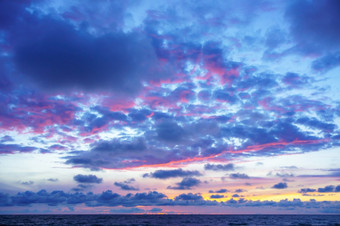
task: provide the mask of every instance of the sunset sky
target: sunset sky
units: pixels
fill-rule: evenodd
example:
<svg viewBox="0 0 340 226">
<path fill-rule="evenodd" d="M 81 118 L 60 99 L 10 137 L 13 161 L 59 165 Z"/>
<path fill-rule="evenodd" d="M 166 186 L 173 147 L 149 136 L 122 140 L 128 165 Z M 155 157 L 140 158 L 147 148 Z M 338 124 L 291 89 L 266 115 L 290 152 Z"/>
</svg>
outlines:
<svg viewBox="0 0 340 226">
<path fill-rule="evenodd" d="M 214 213 L 223 214 L 263 213 L 286 214 L 340 214 L 340 1 L 334 0 L 240 0 L 203 1 L 191 0 L 119 0 L 115 1 L 65 0 L 0 0 L 0 214 L 26 213 L 103 214 L 135 213 L 142 214 Z"/>
</svg>

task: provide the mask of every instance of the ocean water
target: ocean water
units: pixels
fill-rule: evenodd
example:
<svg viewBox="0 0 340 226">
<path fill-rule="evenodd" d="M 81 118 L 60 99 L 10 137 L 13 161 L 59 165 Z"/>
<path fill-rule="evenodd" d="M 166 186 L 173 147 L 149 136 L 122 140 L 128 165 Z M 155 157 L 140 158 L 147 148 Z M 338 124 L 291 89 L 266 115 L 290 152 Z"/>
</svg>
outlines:
<svg viewBox="0 0 340 226">
<path fill-rule="evenodd" d="M 300 226 L 315 225 L 324 225 L 331 226 L 340 225 L 340 215 L 0 215 L 0 225 L 137 225 L 189 225 L 211 225 L 215 226 L 222 225 L 296 225 Z"/>
</svg>

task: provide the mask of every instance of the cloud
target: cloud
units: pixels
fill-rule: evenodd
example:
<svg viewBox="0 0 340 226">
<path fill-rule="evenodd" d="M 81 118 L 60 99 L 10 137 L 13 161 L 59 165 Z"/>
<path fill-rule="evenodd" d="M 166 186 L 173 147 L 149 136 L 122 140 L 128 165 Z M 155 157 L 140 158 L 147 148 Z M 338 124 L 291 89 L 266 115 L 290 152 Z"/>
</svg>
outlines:
<svg viewBox="0 0 340 226">
<path fill-rule="evenodd" d="M 148 206 L 216 206 L 239 207 L 265 207 L 292 208 L 296 207 L 309 209 L 314 208 L 317 210 L 330 209 L 338 208 L 340 201 L 326 201 L 318 202 L 314 200 L 303 202 L 299 199 L 295 199 L 291 201 L 287 200 L 281 200 L 277 202 L 273 201 L 256 201 L 241 199 L 237 200 L 231 199 L 225 202 L 221 202 L 206 200 L 199 194 L 187 193 L 189 194 L 180 194 L 173 199 L 169 199 L 164 194 L 153 191 L 152 192 L 144 193 L 128 194 L 124 196 L 114 193 L 110 190 L 97 194 L 90 192 L 85 194 L 80 192 L 72 193 L 66 193 L 62 191 L 56 191 L 48 192 L 45 190 L 41 190 L 37 192 L 27 191 L 11 195 L 0 193 L 0 206 L 6 207 L 11 206 L 29 206 L 33 204 L 45 204 L 51 206 L 68 206 L 83 205 L 94 208 L 100 206 L 117 207 L 121 206 L 125 207 Z"/>
<path fill-rule="evenodd" d="M 320 58 L 317 59 L 312 62 L 312 69 L 323 72 L 326 72 L 336 67 L 340 66 L 340 52 L 336 52 L 336 53 L 329 54 Z"/>
<path fill-rule="evenodd" d="M 340 32 L 338 28 L 340 25 L 340 5 L 337 0 L 317 1 L 312 1 L 303 0 L 299 1 L 292 1 L 290 5 L 287 7 L 286 14 L 287 19 L 290 21 L 291 32 L 297 43 L 299 50 L 308 53 L 317 53 L 331 50 L 340 46 L 340 42 L 338 38 L 340 36 Z"/>
<path fill-rule="evenodd" d="M 77 12 L 69 11 L 60 16 L 56 11 L 47 14 L 38 12 L 38 8 L 29 12 L 25 9 L 32 2 L 12 3 L 1 2 L 2 7 L 1 17 L 0 28 L 7 33 L 8 41 L 13 48 L 13 60 L 19 72 L 45 90 L 61 90 L 78 88 L 87 91 L 102 90 L 108 90 L 127 95 L 134 95 L 139 91 L 144 80 L 158 80 L 172 74 L 170 67 L 163 71 L 165 64 L 160 63 L 150 39 L 142 32 L 124 32 L 116 25 L 103 30 L 102 24 L 107 22 L 96 23 L 102 16 L 94 18 L 87 14 L 95 8 L 100 11 L 98 7 L 89 8 L 79 15 L 79 10 L 88 7 L 91 3 L 71 8 Z M 115 15 L 123 15 L 122 10 L 117 11 L 119 7 L 109 3 L 111 9 L 110 20 L 114 19 L 111 12 L 115 11 Z M 76 16 L 78 20 L 73 20 Z"/>
<path fill-rule="evenodd" d="M 192 187 L 197 186 L 201 183 L 201 181 L 195 178 L 184 178 L 181 182 L 177 183 L 176 182 L 177 186 L 173 187 L 172 186 L 168 186 L 168 189 L 172 189 L 181 190 L 191 189 Z"/>
<path fill-rule="evenodd" d="M 76 182 L 83 183 L 95 183 L 99 184 L 102 183 L 103 178 L 97 178 L 97 176 L 93 175 L 83 175 L 79 174 L 75 176 L 74 175 L 74 179 Z"/>
<path fill-rule="evenodd" d="M 25 181 L 20 183 L 23 185 L 28 185 L 26 186 L 32 185 L 35 183 L 32 181 Z"/>
<path fill-rule="evenodd" d="M 202 174 L 198 171 L 187 171 L 180 169 L 175 169 L 173 170 L 156 170 L 155 172 L 151 173 L 144 174 L 143 177 L 150 177 L 160 179 L 166 179 L 174 177 L 184 177 L 197 176 L 201 176 Z"/>
<path fill-rule="evenodd" d="M 203 200 L 203 197 L 202 196 L 198 194 L 189 193 L 187 194 L 182 194 L 176 197 L 175 196 L 175 201 L 192 201 Z"/>
<path fill-rule="evenodd" d="M 183 128 L 180 126 L 175 122 L 170 121 L 166 121 L 159 124 L 158 123 L 156 130 L 159 138 L 165 141 L 172 142 L 177 142 L 181 140 L 185 134 Z"/>
<path fill-rule="evenodd" d="M 334 191 L 336 192 L 340 192 L 340 185 L 336 186 Z"/>
<path fill-rule="evenodd" d="M 340 192 L 340 185 L 336 186 L 332 185 L 327 185 L 329 186 L 326 186 L 322 188 L 315 189 L 311 188 L 304 188 L 299 190 L 300 193 L 305 193 L 316 192 L 323 193 L 336 192 Z"/>
<path fill-rule="evenodd" d="M 162 212 L 163 209 L 159 208 L 153 208 L 149 210 L 146 211 L 152 213 L 157 213 Z"/>
<path fill-rule="evenodd" d="M 11 142 L 15 140 L 10 136 L 6 135 L 7 136 L 3 136 L 0 140 L 1 143 L 7 142 Z"/>
<path fill-rule="evenodd" d="M 121 157 L 125 157 L 131 156 L 134 160 L 140 156 L 140 161 L 142 162 L 146 158 L 142 155 L 145 154 L 146 149 L 146 145 L 144 139 L 136 137 L 129 140 L 117 139 L 113 139 L 108 141 L 102 140 L 92 144 L 90 151 L 82 152 L 75 153 L 75 155 L 71 155 L 67 157 L 66 163 L 84 167 L 89 168 L 99 168 L 103 167 L 108 168 L 116 168 L 125 167 L 127 164 L 119 160 Z M 133 165 L 134 161 L 131 162 Z"/>
<path fill-rule="evenodd" d="M 208 164 L 210 163 L 206 164 L 205 163 L 204 168 L 205 170 L 222 171 L 231 171 L 235 170 L 235 168 L 234 164 L 231 163 L 223 165 L 224 164 Z"/>
<path fill-rule="evenodd" d="M 290 177 L 294 177 L 294 174 L 286 172 L 278 172 L 274 174 L 273 172 L 270 172 L 266 175 L 269 176 L 275 176 L 285 178 Z"/>
<path fill-rule="evenodd" d="M 7 154 L 24 153 L 29 153 L 34 151 L 37 150 L 35 147 L 21 146 L 22 145 L 12 144 L 1 144 L 0 142 L 0 154 Z"/>
<path fill-rule="evenodd" d="M 237 194 L 233 194 L 232 197 L 237 197 L 235 198 L 241 197 Z"/>
<path fill-rule="evenodd" d="M 59 181 L 58 178 L 49 178 L 48 181 L 53 182 L 58 182 Z"/>
<path fill-rule="evenodd" d="M 280 183 L 273 185 L 272 189 L 273 188 L 278 189 L 286 189 L 288 187 L 287 184 L 287 183 L 280 182 Z"/>
<path fill-rule="evenodd" d="M 210 198 L 213 199 L 217 199 L 224 198 L 224 195 L 211 195 Z"/>
<path fill-rule="evenodd" d="M 94 186 L 91 184 L 78 184 L 77 187 L 71 189 L 74 190 L 72 191 L 79 192 L 92 188 Z"/>
<path fill-rule="evenodd" d="M 250 178 L 247 174 L 241 173 L 234 173 L 232 174 L 231 174 L 228 176 L 232 179 L 249 179 Z"/>
<path fill-rule="evenodd" d="M 226 189 L 218 189 L 220 190 L 212 191 L 214 190 L 209 190 L 209 193 L 225 193 L 229 191 Z"/>
<path fill-rule="evenodd" d="M 27 7 L 28 3 L 27 1 L 13 2 L 15 1 L 1 1 L 0 4 L 0 28 L 1 30 L 5 30 L 10 29 L 10 28 L 20 17 L 25 11 L 24 12 L 26 5 Z"/>
<path fill-rule="evenodd" d="M 114 185 L 121 188 L 122 190 L 133 191 L 138 191 L 139 189 L 129 185 L 127 183 L 115 182 L 114 181 Z"/>
<path fill-rule="evenodd" d="M 332 185 L 328 185 L 330 186 L 326 186 L 323 188 L 318 188 L 318 192 L 323 193 L 329 192 L 333 192 L 334 190 L 334 186 Z"/>
<path fill-rule="evenodd" d="M 304 193 L 315 192 L 316 190 L 317 189 L 307 188 L 303 188 L 299 190 L 299 193 Z"/>
</svg>

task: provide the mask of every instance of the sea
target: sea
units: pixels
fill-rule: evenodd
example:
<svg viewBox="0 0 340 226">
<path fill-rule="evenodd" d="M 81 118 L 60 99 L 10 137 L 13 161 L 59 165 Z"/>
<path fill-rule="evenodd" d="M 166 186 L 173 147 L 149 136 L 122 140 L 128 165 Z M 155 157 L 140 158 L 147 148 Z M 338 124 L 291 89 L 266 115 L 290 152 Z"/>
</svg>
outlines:
<svg viewBox="0 0 340 226">
<path fill-rule="evenodd" d="M 123 215 L 0 215 L 0 225 L 80 225 L 133 225 L 137 226 L 141 225 L 158 225 L 162 226 L 167 225 L 196 225 L 211 225 L 215 226 L 224 225 L 276 225 L 295 225 L 300 226 L 315 225 L 340 226 L 340 215 L 128 215 Z"/>
</svg>

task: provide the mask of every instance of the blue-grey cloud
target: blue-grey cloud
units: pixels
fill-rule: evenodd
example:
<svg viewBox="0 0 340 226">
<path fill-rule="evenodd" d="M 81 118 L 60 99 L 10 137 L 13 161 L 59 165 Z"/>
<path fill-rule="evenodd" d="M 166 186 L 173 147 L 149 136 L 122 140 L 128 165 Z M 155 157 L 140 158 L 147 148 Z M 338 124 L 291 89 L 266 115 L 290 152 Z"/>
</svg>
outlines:
<svg viewBox="0 0 340 226">
<path fill-rule="evenodd" d="M 234 173 L 232 174 L 231 174 L 228 176 L 232 179 L 249 179 L 250 178 L 247 174 L 241 173 Z"/>
<path fill-rule="evenodd" d="M 121 188 L 122 190 L 133 191 L 138 191 L 139 189 L 127 184 L 128 183 L 114 182 L 114 185 Z"/>
<path fill-rule="evenodd" d="M 315 192 L 316 190 L 317 189 L 309 188 L 303 188 L 299 190 L 299 193 L 304 193 Z"/>
<path fill-rule="evenodd" d="M 287 183 L 281 182 L 280 183 L 273 185 L 272 188 L 279 189 L 286 189 L 288 187 Z"/>
<path fill-rule="evenodd" d="M 0 28 L 7 33 L 8 40 L 13 48 L 14 63 L 20 73 L 45 89 L 69 89 L 78 88 L 86 90 L 111 90 L 129 95 L 134 94 L 140 90 L 142 80 L 154 79 L 158 80 L 172 74 L 168 72 L 170 68 L 163 70 L 159 63 L 155 50 L 149 38 L 142 32 L 135 32 L 125 33 L 118 29 L 106 29 L 106 31 L 99 31 L 99 23 L 95 28 L 92 20 L 88 17 L 80 26 L 79 21 L 72 23 L 67 20 L 63 20 L 54 13 L 41 15 L 35 11 L 28 12 L 25 7 L 30 6 L 30 1 L 19 3 L 9 3 L 1 2 L 2 9 Z M 96 29 L 96 36 L 88 29 Z M 91 3 L 73 8 L 85 7 Z M 110 9 L 116 11 L 118 7 L 114 7 Z"/>
<path fill-rule="evenodd" d="M 205 164 L 204 167 L 205 170 L 222 171 L 231 171 L 235 170 L 235 168 L 234 164 L 231 163 L 227 164 L 211 164 L 207 163 L 209 164 Z"/>
<path fill-rule="evenodd" d="M 176 182 L 177 186 L 168 186 L 168 189 L 172 189 L 181 190 L 191 189 L 192 187 L 197 186 L 201 183 L 201 181 L 195 178 L 184 178 L 181 182 L 177 183 Z"/>
<path fill-rule="evenodd" d="M 32 181 L 25 181 L 20 183 L 23 185 L 29 185 L 27 186 L 32 185 L 35 183 Z"/>
<path fill-rule="evenodd" d="M 176 197 L 175 198 L 176 201 L 192 201 L 203 200 L 203 197 L 202 196 L 198 194 L 189 193 L 187 194 L 182 194 Z"/>
<path fill-rule="evenodd" d="M 329 192 L 333 192 L 334 190 L 334 186 L 332 185 L 328 185 L 330 186 L 326 186 L 323 188 L 318 188 L 318 192 L 322 193 Z"/>
<path fill-rule="evenodd" d="M 0 154 L 7 154 L 24 153 L 29 153 L 34 151 L 38 149 L 34 147 L 23 146 L 15 144 L 1 144 L 0 142 Z"/>
<path fill-rule="evenodd" d="M 308 53 L 319 53 L 327 50 L 331 50 L 340 46 L 340 40 L 339 42 L 340 32 L 338 28 L 340 25 L 340 5 L 337 0 L 315 1 L 302 0 L 300 1 L 292 1 L 286 11 L 286 16 L 291 24 L 291 33 L 297 42 L 299 50 Z"/>
<path fill-rule="evenodd" d="M 210 190 L 209 189 L 209 193 L 225 193 L 229 191 L 226 189 L 220 189 L 218 190 L 214 190 L 216 191 Z"/>
<path fill-rule="evenodd" d="M 323 72 L 327 72 L 327 71 L 339 66 L 340 66 L 340 52 L 335 52 L 337 53 L 332 53 L 325 56 L 317 59 L 312 62 L 312 69 Z"/>
<path fill-rule="evenodd" d="M 99 184 L 102 183 L 103 179 L 101 178 L 96 177 L 98 176 L 92 175 L 85 175 L 79 174 L 73 177 L 75 178 L 73 178 L 76 182 L 83 183 L 95 183 Z"/>
<path fill-rule="evenodd" d="M 144 174 L 143 177 L 150 177 L 160 179 L 166 179 L 174 177 L 186 177 L 197 176 L 201 176 L 202 174 L 198 171 L 189 171 L 191 170 L 186 171 L 181 169 L 176 169 L 172 170 L 156 170 L 155 172 Z"/>
<path fill-rule="evenodd" d="M 210 198 L 213 199 L 218 199 L 223 198 L 226 196 L 222 195 L 211 195 Z"/>
<path fill-rule="evenodd" d="M 46 180 L 49 180 L 47 181 L 54 182 L 58 182 L 60 180 L 57 178 L 50 178 Z"/>
<path fill-rule="evenodd" d="M 56 191 L 48 192 L 45 190 L 41 190 L 37 192 L 28 191 L 24 192 L 20 192 L 14 195 L 11 195 L 0 193 L 0 206 L 29 206 L 33 204 L 45 204 L 51 206 L 65 206 L 83 205 L 91 207 L 104 206 L 121 206 L 125 207 L 148 206 L 218 206 L 241 207 L 264 207 L 268 206 L 273 208 L 278 207 L 292 208 L 296 207 L 303 208 L 314 208 L 320 210 L 327 208 L 336 209 L 340 205 L 340 201 L 328 201 L 318 202 L 314 200 L 303 202 L 299 199 L 295 199 L 291 201 L 287 200 L 281 200 L 277 202 L 273 201 L 255 201 L 247 200 L 242 198 L 238 200 L 231 199 L 224 202 L 219 202 L 206 200 L 199 194 L 187 193 L 189 194 L 180 194 L 172 200 L 167 198 L 164 194 L 153 191 L 153 192 L 144 193 L 128 194 L 124 196 L 120 195 L 109 190 L 103 192 L 99 194 L 95 194 L 91 192 L 85 194 L 80 192 L 72 193 L 66 193 L 62 191 Z"/>
</svg>

